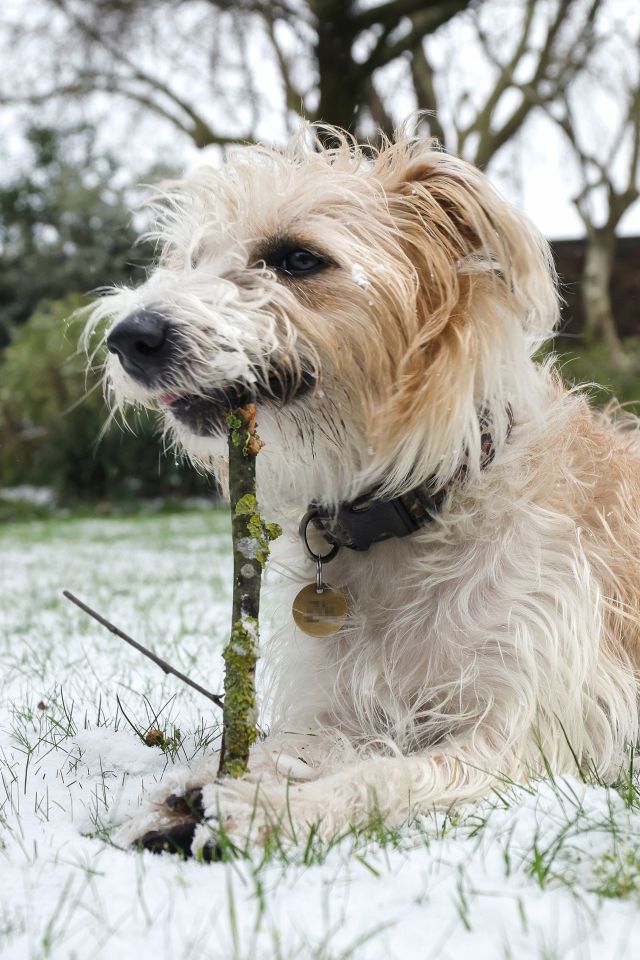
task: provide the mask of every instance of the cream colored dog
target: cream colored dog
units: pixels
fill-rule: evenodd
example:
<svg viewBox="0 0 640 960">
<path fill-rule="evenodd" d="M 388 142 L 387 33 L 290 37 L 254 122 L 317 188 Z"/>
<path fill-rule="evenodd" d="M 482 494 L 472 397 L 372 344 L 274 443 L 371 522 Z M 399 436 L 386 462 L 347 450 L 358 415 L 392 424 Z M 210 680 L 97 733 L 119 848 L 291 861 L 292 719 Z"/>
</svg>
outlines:
<svg viewBox="0 0 640 960">
<path fill-rule="evenodd" d="M 584 395 L 565 389 L 551 367 L 531 358 L 557 324 L 558 302 L 549 247 L 529 222 L 502 199 L 478 170 L 438 149 L 437 144 L 402 134 L 374 155 L 335 130 L 333 149 L 322 147 L 307 129 L 282 152 L 264 147 L 241 148 L 220 171 L 207 166 L 157 196 L 159 259 L 146 284 L 105 297 L 95 308 L 91 327 L 109 318 L 107 379 L 117 405 L 135 403 L 158 408 L 166 429 L 196 464 L 215 471 L 224 484 L 225 412 L 255 397 L 264 449 L 258 458 L 259 496 L 266 514 L 286 528 L 270 563 L 282 576 L 281 628 L 265 655 L 270 665 L 270 736 L 256 746 L 245 781 L 216 780 L 217 758 L 166 777 L 162 792 L 119 835 L 154 849 L 175 848 L 215 857 L 221 823 L 232 837 L 259 839 L 270 829 L 298 836 L 314 823 L 325 835 L 375 814 L 397 823 L 413 812 L 482 797 L 501 779 L 591 768 L 608 781 L 615 778 L 638 734 L 638 668 L 640 657 L 640 449 L 637 420 L 615 421 L 591 409 Z M 290 600 L 315 572 L 296 530 L 311 503 L 315 549 L 340 548 L 324 575 L 348 598 L 349 619 L 335 635 L 317 639 L 301 633 L 290 618 Z"/>
</svg>

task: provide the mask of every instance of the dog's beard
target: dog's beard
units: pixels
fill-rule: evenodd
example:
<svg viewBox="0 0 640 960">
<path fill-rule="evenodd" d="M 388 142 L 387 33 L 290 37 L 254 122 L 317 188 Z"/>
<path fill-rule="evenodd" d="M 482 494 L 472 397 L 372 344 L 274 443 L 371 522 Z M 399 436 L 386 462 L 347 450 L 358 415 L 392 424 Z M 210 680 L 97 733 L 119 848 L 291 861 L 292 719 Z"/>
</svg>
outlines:
<svg viewBox="0 0 640 960">
<path fill-rule="evenodd" d="M 318 363 L 312 352 L 296 350 L 293 345 L 288 320 L 262 295 L 254 294 L 255 304 L 242 302 L 246 292 L 236 287 L 234 297 L 228 281 L 219 290 L 211 280 L 210 288 L 227 299 L 214 307 L 193 295 L 193 291 L 177 291 L 170 274 L 164 270 L 161 275 L 136 291 L 122 291 L 105 301 L 103 310 L 94 309 L 94 322 L 102 316 L 110 322 L 105 338 L 128 316 L 148 309 L 170 322 L 169 333 L 164 336 L 170 350 L 162 359 L 162 366 L 144 363 L 144 355 L 132 362 L 110 353 L 105 370 L 110 395 L 116 407 L 124 411 L 128 405 L 159 408 L 165 419 L 165 425 L 178 435 L 183 446 L 190 435 L 197 438 L 218 437 L 227 431 L 226 418 L 230 411 L 254 401 L 277 411 L 296 399 L 310 394 L 316 386 Z"/>
</svg>

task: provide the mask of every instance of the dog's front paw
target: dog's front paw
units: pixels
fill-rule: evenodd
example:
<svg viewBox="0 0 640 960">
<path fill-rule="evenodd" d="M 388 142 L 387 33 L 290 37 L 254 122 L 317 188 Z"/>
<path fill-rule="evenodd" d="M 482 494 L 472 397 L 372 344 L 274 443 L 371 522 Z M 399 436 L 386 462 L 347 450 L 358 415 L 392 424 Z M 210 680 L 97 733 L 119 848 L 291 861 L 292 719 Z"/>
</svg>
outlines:
<svg viewBox="0 0 640 960">
<path fill-rule="evenodd" d="M 184 858 L 191 857 L 194 835 L 198 826 L 204 819 L 204 811 L 201 787 L 193 787 L 182 793 L 171 793 L 162 801 L 158 800 L 152 803 L 140 814 L 121 825 L 114 835 L 114 841 L 120 846 L 137 850 L 146 850 L 158 854 L 166 852 L 177 854 Z M 199 849 L 200 858 L 208 861 L 222 858 L 222 852 L 210 836 L 211 841 L 208 845 L 200 844 Z"/>
<path fill-rule="evenodd" d="M 201 787 L 192 787 L 183 793 L 171 793 L 162 800 L 158 799 L 150 803 L 144 811 L 121 826 L 114 837 L 118 845 L 139 851 L 146 850 L 158 854 L 169 852 L 185 858 L 193 857 L 206 862 L 227 859 L 236 855 L 250 844 L 263 842 L 271 828 L 271 820 L 257 801 L 258 785 L 247 781 L 233 781 L 227 778 L 208 783 Z"/>
<path fill-rule="evenodd" d="M 133 844 L 136 850 L 146 850 L 158 854 L 167 852 L 179 855 L 183 859 L 194 857 L 203 862 L 215 862 L 228 859 L 238 851 L 228 842 L 221 841 L 210 824 L 199 824 L 196 820 L 149 831 Z"/>
<path fill-rule="evenodd" d="M 136 816 L 123 824 L 113 836 L 119 846 L 152 851 L 156 853 L 173 852 L 185 857 L 194 856 L 206 861 L 229 858 L 253 845 L 261 845 L 271 836 L 296 838 L 297 832 L 292 824 L 319 820 L 322 808 L 300 802 L 299 791 L 313 789 L 308 780 L 316 773 L 309 764 L 270 742 L 257 745 L 253 752 L 251 772 L 241 779 L 219 778 L 217 762 L 208 761 L 191 769 L 179 768 L 155 792 Z"/>
<path fill-rule="evenodd" d="M 204 811 L 202 799 L 202 792 L 200 788 L 193 788 L 180 795 L 170 794 L 162 804 L 156 804 L 155 821 L 157 825 L 133 839 L 132 847 L 156 853 L 171 852 L 188 859 L 192 854 L 192 844 L 197 826 L 204 818 Z M 202 859 L 210 860 L 217 859 L 215 845 L 210 845 L 209 849 L 202 849 Z"/>
<path fill-rule="evenodd" d="M 273 839 L 277 843 L 298 842 L 312 826 L 318 827 L 323 823 L 326 805 L 318 801 L 316 785 L 307 783 L 301 784 L 291 780 L 272 779 L 267 776 L 258 780 L 224 778 L 203 787 L 201 796 L 205 819 L 196 827 L 192 847 L 195 855 L 215 837 L 224 849 L 246 851 L 251 846 L 263 846 Z"/>
</svg>

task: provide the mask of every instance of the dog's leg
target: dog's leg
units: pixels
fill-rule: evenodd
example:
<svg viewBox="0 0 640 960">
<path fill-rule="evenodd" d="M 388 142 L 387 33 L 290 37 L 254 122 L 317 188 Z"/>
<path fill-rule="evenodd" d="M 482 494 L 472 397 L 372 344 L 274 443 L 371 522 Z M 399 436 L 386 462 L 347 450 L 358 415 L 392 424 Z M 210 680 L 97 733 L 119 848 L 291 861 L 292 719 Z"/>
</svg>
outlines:
<svg viewBox="0 0 640 960">
<path fill-rule="evenodd" d="M 413 812 L 427 813 L 436 807 L 441 809 L 462 801 L 475 799 L 488 793 L 493 785 L 503 786 L 515 769 L 487 773 L 483 768 L 487 758 L 480 751 L 474 759 L 474 752 L 470 750 L 454 754 L 438 753 L 408 757 L 369 759 L 358 762 L 309 782 L 301 783 L 289 778 L 286 782 L 267 772 L 257 780 L 224 780 L 207 784 L 202 789 L 201 800 L 204 817 L 194 830 L 192 852 L 210 860 L 222 833 L 241 845 L 263 842 L 271 833 L 292 840 L 304 840 L 313 825 L 322 836 L 331 837 L 348 825 L 365 824 L 374 817 L 380 817 L 390 825 L 403 823 Z"/>
<path fill-rule="evenodd" d="M 199 823 L 207 821 L 203 797 L 204 785 L 229 782 L 218 780 L 219 753 L 189 767 L 179 766 L 171 770 L 160 785 L 151 793 L 138 812 L 114 830 L 113 839 L 118 846 L 132 846 L 156 853 L 171 852 L 189 856 L 195 831 Z M 287 783 L 292 780 L 300 783 L 318 776 L 318 738 L 287 735 L 279 737 L 273 736 L 254 745 L 251 752 L 250 771 L 243 780 L 251 794 L 255 796 L 259 782 L 268 782 L 285 797 Z M 220 851 L 215 844 L 209 844 L 203 855 L 205 859 L 218 859 Z"/>
</svg>

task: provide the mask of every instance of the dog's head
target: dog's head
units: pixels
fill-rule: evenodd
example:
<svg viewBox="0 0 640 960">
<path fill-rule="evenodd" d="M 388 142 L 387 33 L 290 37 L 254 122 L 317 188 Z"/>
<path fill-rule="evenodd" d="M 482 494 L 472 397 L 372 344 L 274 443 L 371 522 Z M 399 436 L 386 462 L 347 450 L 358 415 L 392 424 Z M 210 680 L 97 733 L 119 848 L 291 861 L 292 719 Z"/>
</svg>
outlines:
<svg viewBox="0 0 640 960">
<path fill-rule="evenodd" d="M 155 197 L 159 259 L 149 279 L 137 289 L 117 291 L 98 302 L 89 328 L 108 318 L 106 376 L 117 405 L 132 402 L 157 407 L 169 432 L 197 463 L 212 465 L 225 449 L 226 412 L 251 398 L 258 402 L 259 431 L 267 445 L 259 459 L 275 478 L 281 496 L 306 501 L 316 496 L 330 502 L 348 498 L 377 482 L 395 494 L 433 475 L 444 481 L 454 472 L 465 449 L 472 454 L 479 448 L 478 410 L 491 410 L 498 442 L 506 430 L 506 412 L 535 402 L 530 354 L 554 327 L 558 308 L 548 247 L 530 224 L 500 197 L 476 168 L 439 150 L 434 143 L 403 135 L 373 156 L 335 130 L 335 148 L 325 149 L 306 132 L 282 152 L 262 147 L 239 149 L 220 170 L 204 167 Z"/>
</svg>

